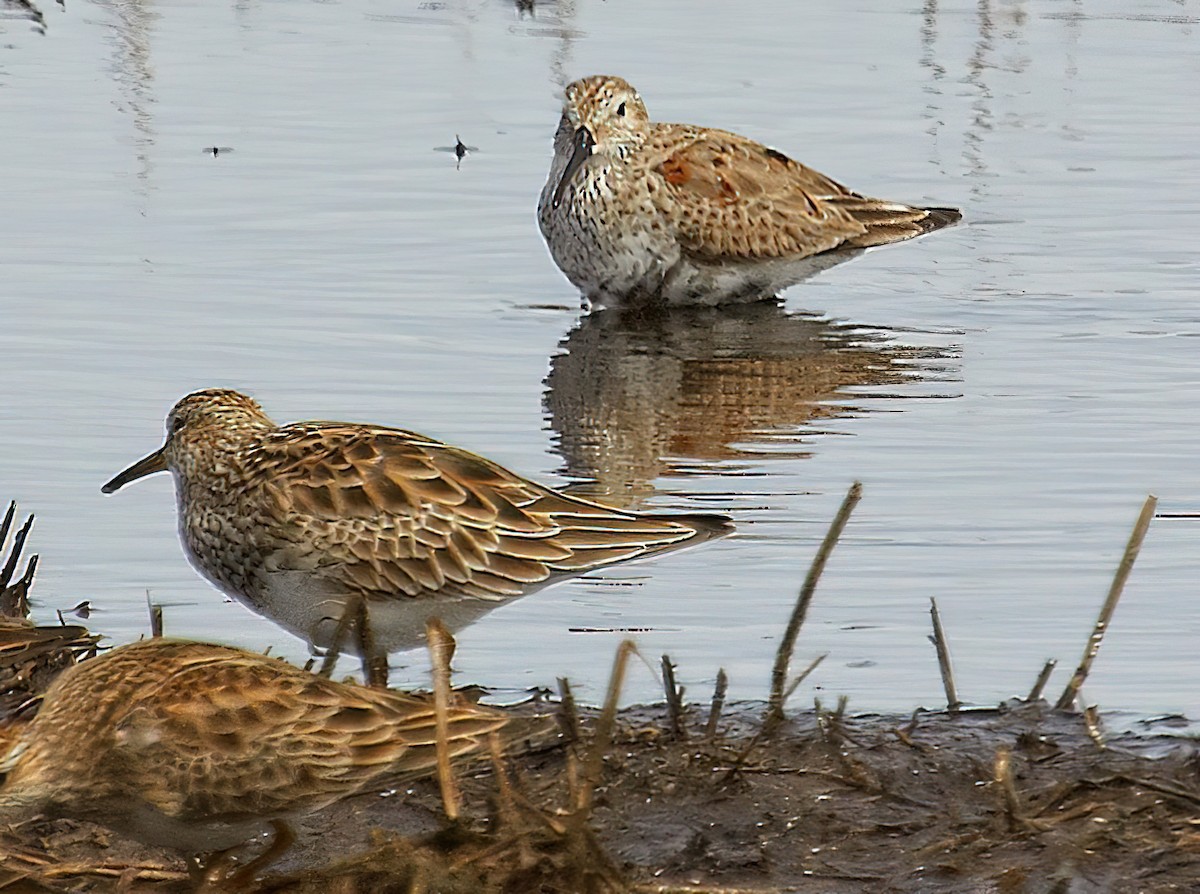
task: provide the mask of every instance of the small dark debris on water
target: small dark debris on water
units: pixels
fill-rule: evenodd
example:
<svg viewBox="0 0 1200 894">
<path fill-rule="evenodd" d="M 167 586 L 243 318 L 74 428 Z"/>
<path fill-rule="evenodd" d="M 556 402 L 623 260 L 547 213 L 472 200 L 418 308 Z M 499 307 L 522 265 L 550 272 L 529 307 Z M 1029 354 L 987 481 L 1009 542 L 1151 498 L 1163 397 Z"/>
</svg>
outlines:
<svg viewBox="0 0 1200 894">
<path fill-rule="evenodd" d="M 456 143 L 452 146 L 442 146 L 434 147 L 435 151 L 444 152 L 451 152 L 455 154 L 457 160 L 455 169 L 459 169 L 462 160 L 469 152 L 478 152 L 478 147 L 464 144 L 460 137 L 456 133 Z"/>
<path fill-rule="evenodd" d="M 96 610 L 87 599 L 80 602 L 69 611 L 82 619 L 88 619 L 91 613 Z"/>
<path fill-rule="evenodd" d="M 578 308 L 572 305 L 549 303 L 529 303 L 531 304 L 516 305 L 517 308 L 524 310 L 535 310 L 559 312 L 575 313 Z"/>
<path fill-rule="evenodd" d="M 223 146 L 213 146 L 209 147 L 205 147 L 202 151 L 203 153 L 216 157 L 222 154 L 229 154 L 235 150 L 231 147 Z"/>
</svg>

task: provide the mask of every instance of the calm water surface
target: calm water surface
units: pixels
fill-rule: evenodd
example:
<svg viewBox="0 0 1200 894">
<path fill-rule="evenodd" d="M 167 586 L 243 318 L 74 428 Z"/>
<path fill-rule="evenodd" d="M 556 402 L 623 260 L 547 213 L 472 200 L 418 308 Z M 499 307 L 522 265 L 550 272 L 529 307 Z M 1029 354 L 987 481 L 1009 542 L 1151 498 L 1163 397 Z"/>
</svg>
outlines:
<svg viewBox="0 0 1200 894">
<path fill-rule="evenodd" d="M 146 630 L 146 591 L 165 604 L 169 631 L 304 656 L 305 646 L 212 590 L 187 567 L 176 539 L 171 480 L 161 475 L 106 499 L 99 484 L 159 444 L 164 413 L 183 392 L 214 384 L 252 391 L 276 419 L 339 418 L 407 426 L 478 451 L 530 476 L 644 508 L 731 511 L 740 533 L 715 544 L 554 587 L 495 611 L 460 635 L 460 678 L 508 688 L 550 683 L 564 673 L 597 698 L 621 633 L 578 630 L 634 627 L 649 659 L 670 651 L 691 694 L 703 698 L 722 665 L 738 698 L 764 694 L 772 655 L 808 561 L 850 482 L 862 479 L 866 494 L 830 564 L 800 641 L 797 662 L 830 653 L 813 679 L 827 698 L 845 692 L 859 709 L 903 709 L 942 700 L 936 662 L 926 638 L 928 597 L 938 596 L 965 698 L 984 703 L 1026 690 L 1046 657 L 1074 664 L 1145 494 L 1158 493 L 1164 511 L 1200 510 L 1200 300 L 1195 233 L 1200 205 L 1200 4 L 1195 2 L 759 3 L 630 0 L 537 2 L 530 16 L 504 0 L 360 2 L 77 0 L 62 7 L 43 1 L 44 33 L 8 6 L 0 17 L 0 382 L 0 496 L 38 514 L 39 615 L 88 599 L 100 609 L 88 623 L 119 643 Z M 534 219 L 564 81 L 595 72 L 621 73 L 639 87 L 654 117 L 720 125 L 762 139 L 866 193 L 963 207 L 967 223 L 914 243 L 874 251 L 787 291 L 784 306 L 677 315 L 636 325 L 603 313 L 587 315 L 545 252 Z M 1200 521 L 1156 520 L 1085 694 L 1105 708 L 1200 713 L 1195 637 L 1200 633 Z M 660 690 L 649 670 L 631 674 L 629 698 L 654 698 Z M 424 657 L 406 654 L 395 682 L 421 682 Z M 476 148 L 456 166 L 455 135 Z"/>
</svg>

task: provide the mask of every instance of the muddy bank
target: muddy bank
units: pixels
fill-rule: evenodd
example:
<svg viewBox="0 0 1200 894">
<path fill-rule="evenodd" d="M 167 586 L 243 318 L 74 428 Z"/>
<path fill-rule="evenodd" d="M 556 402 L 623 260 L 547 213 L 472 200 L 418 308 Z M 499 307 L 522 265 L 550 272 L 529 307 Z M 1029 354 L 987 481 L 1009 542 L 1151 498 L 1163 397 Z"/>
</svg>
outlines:
<svg viewBox="0 0 1200 894">
<path fill-rule="evenodd" d="M 1200 765 L 1194 740 L 1169 736 L 1172 719 L 1145 723 L 1146 734 L 1120 734 L 1099 744 L 1080 718 L 1036 705 L 1015 704 L 995 710 L 896 717 L 800 713 L 768 740 L 756 739 L 763 708 L 744 705 L 723 717 L 717 737 L 706 738 L 701 710 L 686 725 L 686 739 L 673 736 L 665 708 L 636 708 L 621 712 L 586 818 L 587 830 L 573 828 L 571 778 L 583 779 L 596 715 L 584 716 L 580 745 L 559 744 L 506 759 L 510 791 L 500 797 L 495 767 L 480 764 L 461 773 L 465 820 L 449 833 L 436 784 L 426 780 L 398 793 L 363 795 L 307 819 L 296 847 L 253 889 L 261 892 L 488 891 L 615 891 L 994 892 L 1189 891 L 1200 877 Z M 6 865 L 0 891 L 194 891 L 177 856 L 132 845 L 95 826 L 44 822 L 0 835 Z"/>
<path fill-rule="evenodd" d="M 604 710 L 575 710 L 564 680 L 562 702 L 540 700 L 518 707 L 516 713 L 549 715 L 536 739 L 456 770 L 461 802 L 431 779 L 347 799 L 303 820 L 296 845 L 245 889 L 264 894 L 522 892 L 860 892 L 993 892 L 1011 894 L 1195 891 L 1200 874 L 1200 754 L 1182 716 L 1142 720 L 1136 732 L 1107 733 L 1094 707 L 1075 714 L 1039 699 L 1050 664 L 1028 697 L 990 710 L 916 712 L 910 717 L 846 714 L 844 699 L 833 709 L 782 712 L 786 699 L 822 657 L 791 678 L 789 660 L 825 561 L 859 495 L 854 485 L 815 558 L 780 646 L 769 704 L 684 706 L 669 659 L 663 658 L 665 706 L 614 708 L 632 643 L 621 645 Z M 227 890 L 228 884 L 190 877 L 179 854 L 139 846 L 88 823 L 36 820 L 18 827 L 0 825 L 0 894 L 16 892 Z M 28 521 L 0 577 L 0 635 L 0 748 L 37 707 L 37 695 L 57 670 L 96 653 L 96 639 L 76 625 L 34 626 L 26 617 L 35 562 L 11 585 Z M 1074 707 L 1154 510 L 1152 496 L 1140 516 L 1078 668 L 1056 705 Z M 958 703 L 948 651 L 934 605 L 933 628 L 949 705 Z M 225 879 L 232 865 L 210 866 L 209 879 Z M 12 508 L 0 526 L 0 544 L 13 521 Z"/>
</svg>

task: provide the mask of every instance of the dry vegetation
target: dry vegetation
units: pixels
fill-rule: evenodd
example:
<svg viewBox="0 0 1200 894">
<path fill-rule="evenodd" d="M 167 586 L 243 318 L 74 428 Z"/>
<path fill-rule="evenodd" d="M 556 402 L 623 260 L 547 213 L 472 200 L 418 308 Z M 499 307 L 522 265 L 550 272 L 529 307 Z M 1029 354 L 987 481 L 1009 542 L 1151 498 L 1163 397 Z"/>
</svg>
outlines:
<svg viewBox="0 0 1200 894">
<path fill-rule="evenodd" d="M 726 706 L 719 690 L 708 706 L 686 705 L 664 655 L 664 706 L 616 710 L 629 643 L 619 653 L 603 709 L 576 710 L 565 680 L 554 706 L 560 734 L 552 744 L 528 744 L 457 772 L 453 787 L 426 779 L 398 793 L 363 795 L 313 816 L 286 860 L 248 889 L 259 894 L 523 892 L 862 892 L 1158 892 L 1195 890 L 1200 873 L 1200 763 L 1192 739 L 1170 734 L 1183 718 L 1144 720 L 1141 734 L 1106 735 L 1096 711 L 1070 712 L 1100 643 L 1155 507 L 1148 500 L 1081 662 L 1055 708 L 1041 698 L 1042 678 L 1028 697 L 990 710 L 959 710 L 945 634 L 935 620 L 935 637 L 951 710 L 903 718 L 847 715 L 844 704 L 785 714 L 785 701 L 804 674 L 789 679 L 788 664 L 823 565 L 859 495 L 850 493 L 806 580 L 780 654 L 769 702 Z M 44 821 L 0 830 L 0 892 L 196 890 L 177 855 L 138 846 L 91 825 Z M 0 649 L 0 704 L 29 712 L 28 688 L 95 647 L 82 628 L 11 623 L 5 630 L 25 630 L 27 647 L 15 633 Z M 9 569 L 0 590 L 11 591 Z"/>
</svg>

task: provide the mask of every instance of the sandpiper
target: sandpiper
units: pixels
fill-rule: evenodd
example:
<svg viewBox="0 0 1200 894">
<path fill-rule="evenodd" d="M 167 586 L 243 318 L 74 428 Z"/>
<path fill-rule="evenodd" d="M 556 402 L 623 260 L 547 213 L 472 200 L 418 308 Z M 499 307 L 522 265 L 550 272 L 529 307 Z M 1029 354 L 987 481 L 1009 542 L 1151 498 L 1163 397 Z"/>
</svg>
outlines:
<svg viewBox="0 0 1200 894">
<path fill-rule="evenodd" d="M 431 699 L 324 679 L 279 660 L 225 646 L 156 638 L 125 646 L 67 669 L 48 689 L 39 713 L 0 760 L 0 772 L 7 774 L 0 792 L 0 818 L 11 821 L 38 815 L 95 821 L 137 840 L 195 855 L 236 848 L 274 826 L 272 846 L 252 864 L 255 870 L 284 851 L 292 839 L 288 822 L 349 795 L 433 769 L 437 761 L 435 708 Z M 502 711 L 472 705 L 449 706 L 447 749 L 454 756 L 475 750 L 507 721 Z"/>
<path fill-rule="evenodd" d="M 591 76 L 566 86 L 564 109 L 554 141 L 554 158 L 537 208 L 540 227 L 555 262 L 591 303 L 600 305 L 629 303 L 714 304 L 763 299 L 865 248 L 911 238 L 960 220 L 961 212 L 951 208 L 923 208 L 862 196 L 774 149 L 728 131 L 690 125 L 652 122 L 638 92 L 619 76 Z"/>
<path fill-rule="evenodd" d="M 254 399 L 232 390 L 212 389 L 187 395 L 169 412 L 165 445 L 111 479 L 102 489 L 107 494 L 144 475 L 169 469 L 175 477 L 182 542 L 193 565 L 220 589 L 322 646 L 349 604 L 367 605 L 380 649 L 391 651 L 420 644 L 427 617 L 438 616 L 454 630 L 501 603 L 568 576 L 698 542 L 730 531 L 729 519 L 719 515 L 635 513 L 564 494 L 529 480 L 475 454 L 410 431 L 371 425 L 334 422 L 273 423 Z"/>
</svg>

